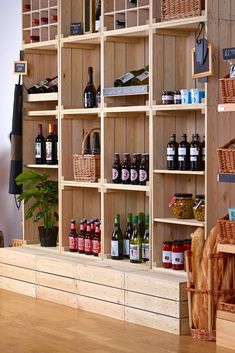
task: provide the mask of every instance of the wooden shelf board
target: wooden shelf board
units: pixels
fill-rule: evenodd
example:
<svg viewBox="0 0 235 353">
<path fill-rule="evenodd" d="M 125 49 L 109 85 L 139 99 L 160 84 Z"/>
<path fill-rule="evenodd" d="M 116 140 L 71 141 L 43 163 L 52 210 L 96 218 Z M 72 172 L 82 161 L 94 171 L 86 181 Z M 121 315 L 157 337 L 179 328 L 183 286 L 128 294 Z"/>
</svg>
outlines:
<svg viewBox="0 0 235 353">
<path fill-rule="evenodd" d="M 101 183 L 93 182 L 82 182 L 72 181 L 74 180 L 69 181 L 63 180 L 62 182 L 61 180 L 61 185 L 65 187 L 86 188 L 97 188 L 95 189 L 101 188 Z"/>
<path fill-rule="evenodd" d="M 28 164 L 24 165 L 28 168 L 32 168 L 43 169 L 58 169 L 58 165 L 51 165 L 41 164 L 43 165 L 37 164 Z"/>
<path fill-rule="evenodd" d="M 204 222 L 200 222 L 193 219 L 185 219 L 167 218 L 154 218 L 154 222 L 162 223 L 173 224 L 189 226 L 202 227 L 206 226 Z"/>
<path fill-rule="evenodd" d="M 165 170 L 157 169 L 153 171 L 155 172 L 153 173 L 158 174 L 169 174 L 176 175 L 174 174 L 181 175 L 199 175 L 203 176 L 205 175 L 205 171 L 189 171 L 173 170 Z"/>
<path fill-rule="evenodd" d="M 207 20 L 207 16 L 205 15 L 201 15 L 203 16 L 198 16 L 181 19 L 172 20 L 159 22 L 153 24 L 153 29 L 171 29 L 173 30 L 178 29 L 182 29 L 188 31 L 195 31 L 197 28 L 199 23 L 202 22 L 206 22 Z"/>
<path fill-rule="evenodd" d="M 179 279 L 179 283 L 180 282 L 184 281 L 183 282 L 187 280 L 187 275 L 185 271 L 181 270 L 179 271 L 171 269 L 167 269 L 162 267 L 153 267 L 152 269 L 158 273 L 161 273 L 166 275 L 167 276 L 174 276 Z"/>
<path fill-rule="evenodd" d="M 189 111 L 187 110 L 193 111 L 202 110 L 206 108 L 208 106 L 204 103 L 200 103 L 196 104 L 178 104 L 160 105 L 155 105 L 153 106 L 153 110 L 158 111 Z"/>
<path fill-rule="evenodd" d="M 37 102 L 42 101 L 40 102 L 49 101 L 57 101 L 58 99 L 58 93 L 38 93 L 36 94 L 28 94 L 27 101 L 30 102 Z"/>
<path fill-rule="evenodd" d="M 52 50 L 56 50 L 58 46 L 59 41 L 56 38 L 55 40 L 45 41 L 33 43 L 29 43 L 27 44 L 23 43 L 22 48 L 23 46 L 23 50 L 32 49 Z"/>
<path fill-rule="evenodd" d="M 217 247 L 217 251 L 220 252 L 235 254 L 235 244 L 218 244 Z"/>
<path fill-rule="evenodd" d="M 136 6 L 134 7 L 121 10 L 113 11 L 105 13 L 104 12 L 104 16 L 115 16 L 113 15 L 122 13 L 131 12 L 137 12 L 139 10 L 149 10 L 150 6 L 148 5 L 142 5 L 144 6 L 140 6 L 138 7 Z"/>
<path fill-rule="evenodd" d="M 104 107 L 104 112 L 107 113 L 117 113 L 140 112 L 148 112 L 150 111 L 150 107 L 146 106 L 125 106 L 121 107 Z"/>
<path fill-rule="evenodd" d="M 235 112 L 235 103 L 231 104 L 219 104 L 218 107 L 218 112 Z"/>
<path fill-rule="evenodd" d="M 134 185 L 126 184 L 128 185 L 120 184 L 104 183 L 103 186 L 105 189 L 110 190 L 130 191 L 150 192 L 150 187 L 146 185 L 147 186 L 138 185 Z"/>
<path fill-rule="evenodd" d="M 220 182 L 235 183 L 235 173 L 221 173 L 217 175 L 217 181 Z"/>
<path fill-rule="evenodd" d="M 55 116 L 59 113 L 58 112 L 57 110 L 46 110 L 42 111 L 29 111 L 25 114 L 30 117 L 45 116 L 43 117 L 50 116 Z"/>
<path fill-rule="evenodd" d="M 100 33 L 88 33 L 90 34 L 74 35 L 70 35 L 67 37 L 62 38 L 61 41 L 62 46 L 67 43 L 83 43 L 85 42 L 87 44 L 96 44 L 96 45 L 100 44 L 101 38 L 101 37 Z"/>
<path fill-rule="evenodd" d="M 62 109 L 61 112 L 62 115 L 99 115 L 101 113 L 101 109 L 99 108 L 80 108 L 76 109 Z"/>
<path fill-rule="evenodd" d="M 108 38 L 109 37 L 122 36 L 123 38 L 126 37 L 145 37 L 149 36 L 149 30 L 150 26 L 148 25 L 141 25 L 143 26 L 138 26 L 126 28 L 117 29 L 104 32 L 104 36 Z"/>
</svg>

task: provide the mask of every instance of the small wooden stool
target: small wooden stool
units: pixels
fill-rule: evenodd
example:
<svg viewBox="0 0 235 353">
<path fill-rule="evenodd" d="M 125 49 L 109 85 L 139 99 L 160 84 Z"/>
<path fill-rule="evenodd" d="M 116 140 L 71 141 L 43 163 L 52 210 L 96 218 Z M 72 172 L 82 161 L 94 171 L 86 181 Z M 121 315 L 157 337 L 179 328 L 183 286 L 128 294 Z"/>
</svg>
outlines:
<svg viewBox="0 0 235 353">
<path fill-rule="evenodd" d="M 23 240 L 19 239 L 12 239 L 11 242 L 11 246 L 14 247 L 18 247 L 22 246 L 23 242 Z"/>
</svg>

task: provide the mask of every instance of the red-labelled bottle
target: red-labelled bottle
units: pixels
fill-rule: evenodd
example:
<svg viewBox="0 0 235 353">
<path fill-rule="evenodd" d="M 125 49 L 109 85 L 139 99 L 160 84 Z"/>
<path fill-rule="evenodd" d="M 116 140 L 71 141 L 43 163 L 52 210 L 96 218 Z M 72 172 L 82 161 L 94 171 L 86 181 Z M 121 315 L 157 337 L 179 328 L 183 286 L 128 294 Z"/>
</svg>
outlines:
<svg viewBox="0 0 235 353">
<path fill-rule="evenodd" d="M 163 243 L 162 254 L 162 264 L 163 268 L 172 268 L 172 242 L 168 241 L 164 241 Z"/>
<path fill-rule="evenodd" d="M 112 167 L 112 182 L 117 184 L 121 183 L 121 169 L 122 169 L 120 161 L 119 153 L 115 153 L 114 160 Z"/>
<path fill-rule="evenodd" d="M 71 224 L 69 236 L 69 251 L 72 252 L 77 252 L 78 250 L 78 236 L 76 230 L 76 223 L 74 219 L 72 219 L 71 222 Z"/>
<path fill-rule="evenodd" d="M 85 240 L 86 226 L 86 222 L 83 220 L 81 220 L 80 223 L 80 229 L 78 237 L 78 252 L 82 254 L 86 253 L 85 252 Z"/>
<path fill-rule="evenodd" d="M 184 268 L 184 245 L 182 241 L 174 241 L 172 247 L 172 269 L 177 270 L 183 270 Z"/>
<path fill-rule="evenodd" d="M 88 221 L 87 226 L 85 237 L 85 254 L 87 255 L 91 255 L 93 254 L 92 249 L 92 239 L 91 226 L 91 222 L 89 222 Z"/>
<path fill-rule="evenodd" d="M 58 163 L 58 140 L 57 129 L 57 125 L 55 124 L 53 124 L 53 136 L 52 149 L 53 157 L 52 155 L 53 161 L 53 162 L 56 166 Z"/>
<path fill-rule="evenodd" d="M 97 221 L 95 224 L 95 234 L 94 234 L 92 242 L 93 242 L 93 254 L 94 256 L 98 256 L 100 254 L 101 250 L 101 237 L 100 222 Z"/>
<path fill-rule="evenodd" d="M 138 185 L 139 183 L 139 169 L 137 163 L 137 155 L 135 154 L 133 154 L 133 160 L 131 165 L 130 174 L 131 184 L 134 185 Z"/>
<path fill-rule="evenodd" d="M 146 158 L 145 154 L 142 154 L 140 167 L 139 172 L 139 184 L 142 185 L 146 185 L 146 183 L 148 180 L 148 171 L 146 163 Z"/>
<path fill-rule="evenodd" d="M 38 134 L 35 140 L 35 160 L 36 164 L 45 164 L 45 139 L 42 132 L 42 124 L 38 124 Z"/>
<path fill-rule="evenodd" d="M 121 176 L 122 184 L 130 184 L 131 180 L 130 179 L 130 154 L 128 153 L 124 153 L 124 160 L 122 165 Z"/>
</svg>

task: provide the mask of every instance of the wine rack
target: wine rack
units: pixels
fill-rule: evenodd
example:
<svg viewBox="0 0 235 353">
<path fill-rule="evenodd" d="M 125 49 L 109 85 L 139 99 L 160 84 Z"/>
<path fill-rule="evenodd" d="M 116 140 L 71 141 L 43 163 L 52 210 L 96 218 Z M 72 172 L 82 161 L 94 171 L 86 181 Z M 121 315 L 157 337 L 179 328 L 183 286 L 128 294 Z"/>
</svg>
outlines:
<svg viewBox="0 0 235 353">
<path fill-rule="evenodd" d="M 23 40 L 24 44 L 34 43 L 54 40 L 57 38 L 58 30 L 58 4 L 57 0 L 23 0 L 23 10 L 22 14 L 23 18 L 22 20 L 23 24 Z"/>
</svg>

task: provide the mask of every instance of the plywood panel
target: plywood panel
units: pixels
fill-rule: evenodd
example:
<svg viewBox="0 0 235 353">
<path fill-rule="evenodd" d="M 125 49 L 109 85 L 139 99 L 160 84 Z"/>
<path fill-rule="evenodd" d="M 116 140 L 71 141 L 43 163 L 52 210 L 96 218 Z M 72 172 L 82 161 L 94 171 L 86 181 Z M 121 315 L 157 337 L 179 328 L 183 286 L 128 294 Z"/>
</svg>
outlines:
<svg viewBox="0 0 235 353">
<path fill-rule="evenodd" d="M 98 299 L 111 302 L 118 304 L 124 305 L 124 290 L 106 286 L 94 284 L 95 283 L 86 282 L 82 281 L 78 281 L 77 288 L 78 286 L 78 294 L 81 295 Z"/>
<path fill-rule="evenodd" d="M 35 283 L 35 271 L 33 270 L 15 266 L 3 264 L 4 263 L 0 263 L 0 275 L 6 277 L 32 283 Z"/>
<path fill-rule="evenodd" d="M 51 301 L 56 303 L 74 308 L 78 307 L 77 306 L 77 301 L 76 294 L 74 294 L 58 290 L 45 287 L 41 286 L 37 286 L 36 288 L 37 294 L 37 298 L 46 300 Z"/>
<path fill-rule="evenodd" d="M 25 282 L 9 278 L 5 277 L 1 277 L 0 283 L 1 289 L 2 289 L 29 296 L 33 297 L 37 296 L 35 294 L 35 284 Z"/>
<path fill-rule="evenodd" d="M 76 280 L 71 278 L 68 278 L 60 276 L 53 275 L 49 273 L 37 272 L 36 279 L 36 281 L 39 286 L 43 286 L 68 292 L 72 293 L 76 293 L 77 289 Z"/>
</svg>

